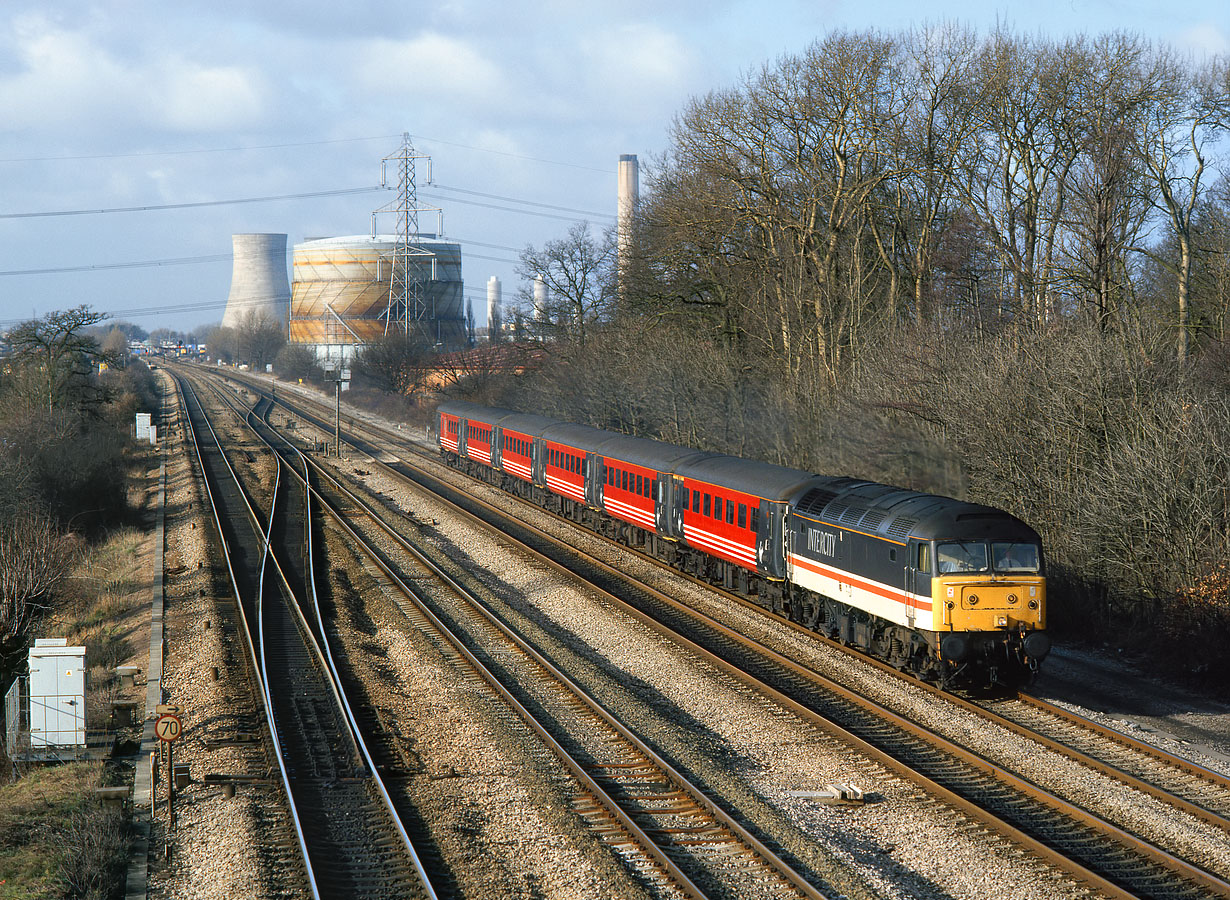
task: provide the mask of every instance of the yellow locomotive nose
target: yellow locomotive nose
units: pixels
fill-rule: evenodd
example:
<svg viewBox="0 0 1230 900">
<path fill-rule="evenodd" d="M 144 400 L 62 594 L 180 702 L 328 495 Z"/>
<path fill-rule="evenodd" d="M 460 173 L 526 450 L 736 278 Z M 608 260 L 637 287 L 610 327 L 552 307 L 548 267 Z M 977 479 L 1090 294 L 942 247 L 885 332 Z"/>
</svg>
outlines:
<svg viewBox="0 0 1230 900">
<path fill-rule="evenodd" d="M 944 578 L 940 590 L 946 614 L 946 623 L 955 631 L 986 631 L 1024 627 L 1031 630 L 1045 627 L 1044 614 L 1045 584 L 1043 578 L 1015 578 L 1008 580 L 999 580 Z"/>
</svg>

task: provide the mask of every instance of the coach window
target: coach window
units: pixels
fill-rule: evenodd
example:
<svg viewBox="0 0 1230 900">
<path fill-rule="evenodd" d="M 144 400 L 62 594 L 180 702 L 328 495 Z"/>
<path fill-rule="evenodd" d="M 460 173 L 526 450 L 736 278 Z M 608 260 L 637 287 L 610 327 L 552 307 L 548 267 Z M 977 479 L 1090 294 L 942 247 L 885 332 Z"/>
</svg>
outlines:
<svg viewBox="0 0 1230 900">
<path fill-rule="evenodd" d="M 685 487 L 680 488 L 680 506 L 685 512 L 689 504 L 689 490 Z"/>
<path fill-rule="evenodd" d="M 759 508 L 754 506 L 750 512 L 750 529 L 754 532 L 759 533 Z"/>
<path fill-rule="evenodd" d="M 641 495 L 643 492 L 643 476 L 640 474 L 636 474 L 636 482 L 634 491 L 637 495 Z"/>
<path fill-rule="evenodd" d="M 701 503 L 701 492 L 697 491 L 692 494 L 693 511 L 695 514 L 699 514 L 701 509 L 700 505 Z"/>
<path fill-rule="evenodd" d="M 727 501 L 726 506 L 726 523 L 733 526 L 735 518 L 734 514 L 735 506 L 732 501 Z"/>
<path fill-rule="evenodd" d="M 747 505 L 741 502 L 738 507 L 738 527 L 742 529 L 746 528 L 747 516 Z"/>
<path fill-rule="evenodd" d="M 704 495 L 703 510 L 705 517 L 711 517 L 712 502 L 712 498 L 710 494 L 707 493 Z"/>
</svg>

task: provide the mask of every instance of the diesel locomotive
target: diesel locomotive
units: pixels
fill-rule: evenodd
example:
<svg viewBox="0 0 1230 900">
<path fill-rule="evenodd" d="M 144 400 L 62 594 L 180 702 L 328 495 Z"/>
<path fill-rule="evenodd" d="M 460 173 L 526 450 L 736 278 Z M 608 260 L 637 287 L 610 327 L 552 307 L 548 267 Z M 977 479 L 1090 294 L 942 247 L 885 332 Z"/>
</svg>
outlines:
<svg viewBox="0 0 1230 900">
<path fill-rule="evenodd" d="M 634 437 L 536 415 L 447 401 L 437 408 L 437 443 L 448 464 L 660 559 L 681 570 L 746 597 L 782 616 L 868 653 L 918 677 L 948 686 L 1021 685 L 1031 680 L 1051 648 L 1045 628 L 1046 595 L 1043 549 L 1037 532 L 1012 515 L 990 507 L 851 478 L 822 476 L 790 468 Z"/>
</svg>

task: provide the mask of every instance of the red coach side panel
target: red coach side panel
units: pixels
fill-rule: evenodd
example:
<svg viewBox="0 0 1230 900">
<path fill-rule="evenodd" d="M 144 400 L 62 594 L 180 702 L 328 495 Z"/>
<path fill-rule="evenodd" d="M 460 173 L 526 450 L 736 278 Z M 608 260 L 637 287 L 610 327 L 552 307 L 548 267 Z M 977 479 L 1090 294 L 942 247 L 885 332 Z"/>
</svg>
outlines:
<svg viewBox="0 0 1230 900">
<path fill-rule="evenodd" d="M 583 451 L 565 444 L 545 440 L 545 464 L 544 468 L 547 486 L 551 492 L 584 503 L 586 499 L 584 479 L 585 455 Z"/>
<path fill-rule="evenodd" d="M 756 570 L 756 542 L 759 523 L 759 507 L 761 498 L 690 478 L 684 478 L 686 505 L 683 518 L 685 539 L 689 544 L 747 569 Z"/>
<path fill-rule="evenodd" d="M 654 470 L 624 462 L 608 456 L 604 462 L 602 501 L 603 510 L 611 515 L 650 531 L 655 531 L 655 503 L 657 474 Z"/>
<path fill-rule="evenodd" d="M 533 482 L 532 459 L 533 438 L 526 434 L 503 428 L 503 447 L 501 455 L 502 467 L 505 472 L 527 482 Z"/>
</svg>

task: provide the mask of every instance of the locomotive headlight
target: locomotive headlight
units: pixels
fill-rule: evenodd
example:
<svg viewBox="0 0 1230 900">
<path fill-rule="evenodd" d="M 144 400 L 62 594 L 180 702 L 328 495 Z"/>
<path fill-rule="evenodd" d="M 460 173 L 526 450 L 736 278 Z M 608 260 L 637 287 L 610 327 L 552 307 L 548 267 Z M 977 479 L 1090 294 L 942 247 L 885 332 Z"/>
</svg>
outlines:
<svg viewBox="0 0 1230 900">
<path fill-rule="evenodd" d="M 1010 604 L 1015 604 L 1019 598 L 1014 594 L 1009 594 L 1006 601 Z"/>
<path fill-rule="evenodd" d="M 975 606 L 980 601 L 977 595 L 972 594 L 968 596 L 967 601 L 970 606 Z"/>
<path fill-rule="evenodd" d="M 1035 611 L 1038 607 L 1038 600 L 1030 600 L 1028 603 L 1028 608 Z"/>
</svg>

